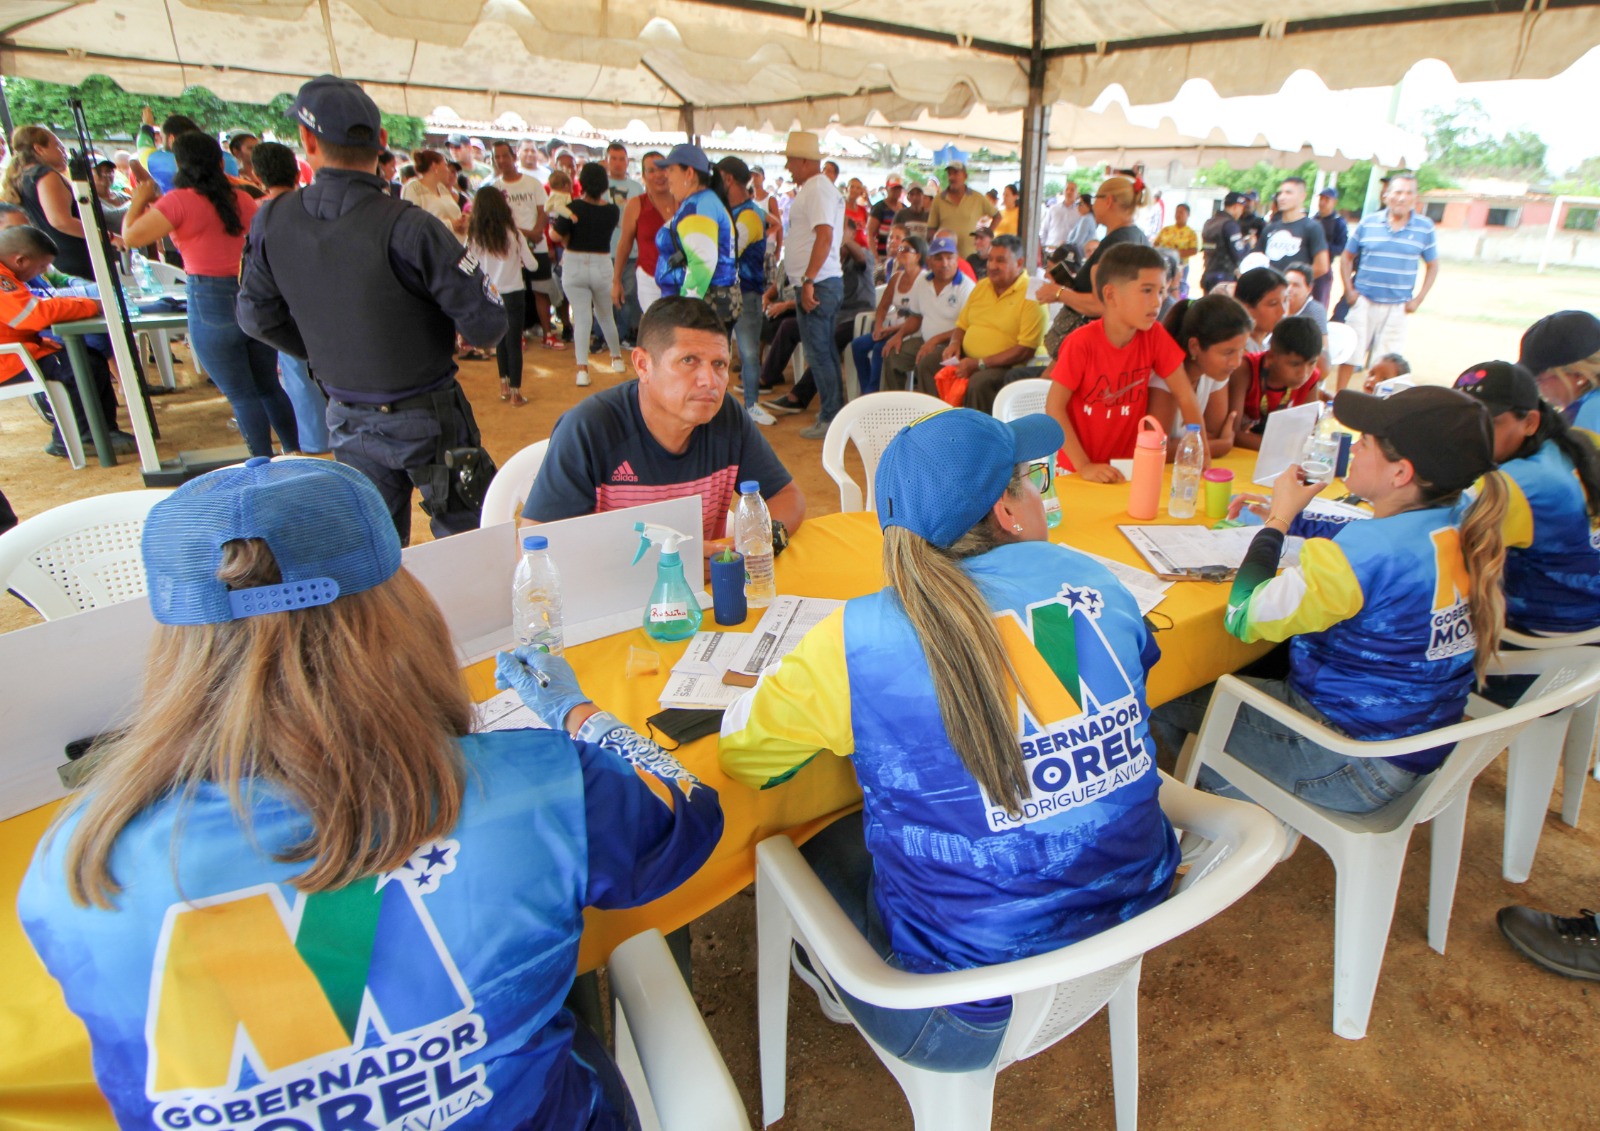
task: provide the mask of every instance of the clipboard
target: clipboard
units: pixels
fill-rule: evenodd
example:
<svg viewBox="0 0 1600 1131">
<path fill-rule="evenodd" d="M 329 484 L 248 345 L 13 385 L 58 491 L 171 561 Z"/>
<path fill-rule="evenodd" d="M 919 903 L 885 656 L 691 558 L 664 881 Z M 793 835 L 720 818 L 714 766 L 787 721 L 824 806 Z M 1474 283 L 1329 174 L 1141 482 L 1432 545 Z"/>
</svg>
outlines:
<svg viewBox="0 0 1600 1131">
<path fill-rule="evenodd" d="M 1231 581 L 1237 572 L 1237 567 L 1218 562 L 1206 565 L 1180 565 L 1174 561 L 1167 548 L 1162 545 L 1161 535 L 1153 532 L 1167 530 L 1204 530 L 1203 527 L 1167 525 L 1145 526 L 1119 525 L 1118 529 L 1128 540 L 1144 560 L 1147 566 L 1158 578 L 1168 581 L 1201 581 L 1222 582 Z"/>
</svg>

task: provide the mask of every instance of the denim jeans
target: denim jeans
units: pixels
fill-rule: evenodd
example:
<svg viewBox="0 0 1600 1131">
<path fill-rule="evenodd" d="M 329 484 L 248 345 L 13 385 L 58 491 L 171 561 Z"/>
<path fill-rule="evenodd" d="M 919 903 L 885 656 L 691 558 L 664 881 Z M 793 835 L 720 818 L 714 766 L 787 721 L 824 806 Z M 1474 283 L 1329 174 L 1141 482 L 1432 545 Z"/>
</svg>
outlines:
<svg viewBox="0 0 1600 1131">
<path fill-rule="evenodd" d="M 251 456 L 272 456 L 272 432 L 276 432 L 284 452 L 301 450 L 294 407 L 278 378 L 278 353 L 271 347 L 244 334 L 234 315 L 238 292 L 237 278 L 190 275 L 187 282 L 187 324 L 191 344 L 202 366 L 228 400 Z"/>
<path fill-rule="evenodd" d="M 738 350 L 743 391 L 743 402 L 746 409 L 752 408 L 757 404 L 762 374 L 760 345 L 762 325 L 764 317 L 760 293 L 746 292 L 739 317 L 734 326 L 734 335 Z"/>
<path fill-rule="evenodd" d="M 813 293 L 818 303 L 816 308 L 808 312 L 797 306 L 798 324 L 808 366 L 812 370 L 822 403 L 818 419 L 820 423 L 829 423 L 844 405 L 839 353 L 834 344 L 836 317 L 843 300 L 843 279 L 837 277 L 813 283 Z"/>
<path fill-rule="evenodd" d="M 1009 1018 L 990 1022 L 971 1021 L 944 1007 L 903 1010 L 891 1009 L 863 1002 L 840 989 L 840 999 L 856 1021 L 884 1049 L 910 1065 L 932 1071 L 969 1072 L 986 1066 L 996 1057 L 1009 1023 Z M 800 850 L 826 888 L 879 954 L 894 965 L 887 933 L 878 914 L 873 893 L 873 861 L 865 845 L 862 817 L 858 812 L 840 819 L 808 841 Z"/>
<path fill-rule="evenodd" d="M 602 253 L 582 253 L 569 251 L 564 258 L 563 285 L 574 316 L 574 347 L 576 364 L 581 368 L 587 365 L 593 321 L 598 318 L 603 336 L 613 357 L 621 357 L 620 340 L 611 302 L 611 286 L 613 279 L 613 263 L 609 255 Z"/>
<path fill-rule="evenodd" d="M 326 417 L 327 400 L 321 389 L 311 377 L 307 361 L 280 352 L 279 357 L 280 382 L 292 403 L 301 444 L 300 450 L 307 454 L 327 454 L 331 449 Z"/>
<path fill-rule="evenodd" d="M 1300 799 L 1332 811 L 1357 814 L 1373 812 L 1407 793 L 1422 777 L 1381 758 L 1353 758 L 1326 749 L 1245 703 L 1240 708 L 1225 748 L 1230 755 Z M 1156 708 L 1149 723 L 1156 739 L 1176 753 L 1181 748 L 1185 734 L 1197 733 L 1213 691 L 1214 683 Z M 1244 677 L 1249 683 L 1313 719 L 1327 722 L 1318 710 L 1284 681 Z M 1203 767 L 1197 785 L 1206 791 L 1238 799 L 1250 799 L 1210 767 Z"/>
<path fill-rule="evenodd" d="M 884 348 L 888 338 L 875 340 L 871 331 L 853 339 L 851 346 L 855 362 L 858 384 L 862 394 L 879 391 L 884 360 Z"/>
</svg>

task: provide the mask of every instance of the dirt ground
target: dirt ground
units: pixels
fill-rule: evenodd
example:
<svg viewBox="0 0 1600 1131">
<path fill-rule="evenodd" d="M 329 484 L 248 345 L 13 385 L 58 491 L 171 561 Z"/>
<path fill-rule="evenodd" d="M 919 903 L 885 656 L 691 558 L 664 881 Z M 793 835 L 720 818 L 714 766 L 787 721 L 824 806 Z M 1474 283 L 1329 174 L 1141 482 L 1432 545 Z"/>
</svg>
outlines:
<svg viewBox="0 0 1600 1131">
<path fill-rule="evenodd" d="M 1331 1033 L 1333 870 L 1327 855 L 1307 842 L 1246 898 L 1209 924 L 1146 957 L 1141 990 L 1140 1103 L 1146 1128 L 1364 1129 L 1584 1127 L 1600 1120 L 1600 1083 L 1591 1073 L 1600 1055 L 1600 988 L 1545 973 L 1510 952 L 1493 923 L 1497 908 L 1519 902 L 1569 913 L 1595 900 L 1600 844 L 1600 784 L 1591 789 L 1579 829 L 1569 829 L 1551 812 L 1530 882 L 1510 885 L 1499 877 L 1505 785 L 1503 760 L 1481 777 L 1474 788 L 1448 954 L 1437 955 L 1426 946 L 1428 833 L 1414 837 L 1367 1039 L 1351 1043 Z M 1474 361 L 1514 356 L 1522 329 L 1542 314 L 1569 306 L 1600 311 L 1600 273 L 1446 263 L 1430 300 L 1412 321 L 1406 353 L 1421 376 L 1444 384 Z M 788 1112 L 779 1127 L 808 1130 L 909 1128 L 912 1123 L 898 1088 L 852 1028 L 828 1024 L 804 986 L 795 980 L 790 1022 Z M 754 895 L 749 890 L 694 925 L 695 994 L 758 1127 L 760 1112 L 755 1006 Z M 1103 1013 L 1056 1047 L 1003 1073 L 996 1088 L 996 1129 L 1101 1128 L 1113 1125 L 1108 1035 Z M 22 518 L 74 498 L 140 487 L 136 461 L 78 472 L 41 452 L 49 433 L 24 401 L 0 402 L 0 486 Z M 570 355 L 534 347 L 526 354 L 528 407 L 513 409 L 498 400 L 493 363 L 464 363 L 462 378 L 492 454 L 499 460 L 547 434 L 559 413 L 579 400 Z M 221 394 L 206 385 L 155 401 L 164 455 L 238 441 Z M 806 493 L 812 516 L 838 510 L 838 492 L 820 465 L 820 443 L 797 437 L 811 416 L 787 417 L 766 433 Z M 14 599 L 0 597 L 0 632 L 22 627 L 38 619 Z M 596 388 L 624 379 L 595 369 Z M 427 522 L 418 510 L 413 528 L 426 539 Z M 188 365 L 179 365 L 180 383 L 194 382 Z"/>
</svg>

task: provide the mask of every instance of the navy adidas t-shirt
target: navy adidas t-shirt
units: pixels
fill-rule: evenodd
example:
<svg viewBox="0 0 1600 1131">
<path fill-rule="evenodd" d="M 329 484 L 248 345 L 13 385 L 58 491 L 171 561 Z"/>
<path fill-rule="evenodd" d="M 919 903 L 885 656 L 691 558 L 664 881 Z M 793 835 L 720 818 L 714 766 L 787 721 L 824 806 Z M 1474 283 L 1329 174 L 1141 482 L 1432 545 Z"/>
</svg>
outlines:
<svg viewBox="0 0 1600 1131">
<path fill-rule="evenodd" d="M 757 479 L 763 499 L 770 499 L 793 479 L 739 403 L 727 396 L 714 419 L 694 430 L 687 450 L 679 456 L 667 451 L 650 434 L 639 407 L 637 379 L 592 395 L 562 415 L 552 432 L 549 447 L 524 508 L 523 517 L 541 523 L 695 495 L 703 499 L 703 534 L 706 541 L 726 536 L 726 514 L 736 499 L 739 482 Z"/>
</svg>

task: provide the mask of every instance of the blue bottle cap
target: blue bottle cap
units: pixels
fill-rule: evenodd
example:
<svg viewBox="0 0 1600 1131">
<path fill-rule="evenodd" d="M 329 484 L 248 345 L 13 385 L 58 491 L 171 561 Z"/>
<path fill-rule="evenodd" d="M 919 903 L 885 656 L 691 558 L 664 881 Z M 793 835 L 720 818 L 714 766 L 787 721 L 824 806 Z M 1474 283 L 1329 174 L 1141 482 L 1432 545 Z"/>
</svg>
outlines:
<svg viewBox="0 0 1600 1131">
<path fill-rule="evenodd" d="M 749 494 L 758 493 L 760 488 L 759 481 L 752 480 L 744 481 L 739 484 L 739 490 L 741 494 Z"/>
<path fill-rule="evenodd" d="M 1190 423 L 1186 425 L 1186 431 L 1191 432 L 1196 432 L 1200 431 L 1200 425 L 1196 423 Z"/>
<path fill-rule="evenodd" d="M 545 550 L 548 546 L 548 541 L 545 536 L 535 535 L 528 535 L 523 538 L 522 543 L 524 551 L 538 551 Z"/>
</svg>

